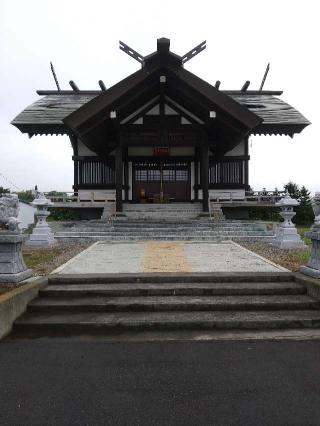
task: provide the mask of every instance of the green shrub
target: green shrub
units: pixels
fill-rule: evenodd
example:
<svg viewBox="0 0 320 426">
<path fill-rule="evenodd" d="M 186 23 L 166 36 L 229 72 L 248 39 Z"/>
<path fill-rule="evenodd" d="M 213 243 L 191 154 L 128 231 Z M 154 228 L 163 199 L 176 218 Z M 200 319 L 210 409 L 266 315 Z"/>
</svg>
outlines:
<svg viewBox="0 0 320 426">
<path fill-rule="evenodd" d="M 32 202 L 34 200 L 35 196 L 34 191 L 32 190 L 24 190 L 26 191 L 21 191 L 16 193 L 18 196 L 19 200 L 28 202 Z"/>
<path fill-rule="evenodd" d="M 10 193 L 10 189 L 9 188 L 5 188 L 0 186 L 0 196 L 3 194 L 8 194 Z"/>
<path fill-rule="evenodd" d="M 255 220 L 272 221 L 280 221 L 281 217 L 279 213 L 280 209 L 275 207 L 249 207 L 249 219 Z"/>
<path fill-rule="evenodd" d="M 61 192 L 53 190 L 54 191 L 51 191 L 47 193 L 46 192 L 46 196 L 53 197 L 61 197 L 66 196 L 68 195 L 64 192 Z"/>
<path fill-rule="evenodd" d="M 288 192 L 291 197 L 296 199 L 301 203 L 294 210 L 296 211 L 296 215 L 293 219 L 293 222 L 298 225 L 311 225 L 314 219 L 314 215 L 312 207 L 310 195 L 310 191 L 304 186 L 300 187 L 296 184 L 290 181 L 283 187 Z"/>
<path fill-rule="evenodd" d="M 66 221 L 71 220 L 69 221 L 76 220 L 80 220 L 81 218 L 80 214 L 73 209 L 65 208 L 51 207 L 50 209 L 49 207 L 50 215 L 48 218 L 48 221 Z"/>
</svg>

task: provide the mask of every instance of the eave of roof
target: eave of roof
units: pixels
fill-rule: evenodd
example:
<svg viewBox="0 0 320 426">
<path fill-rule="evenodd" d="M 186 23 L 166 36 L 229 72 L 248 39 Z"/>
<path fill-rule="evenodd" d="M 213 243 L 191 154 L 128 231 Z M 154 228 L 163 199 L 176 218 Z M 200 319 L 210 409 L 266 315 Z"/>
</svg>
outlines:
<svg viewBox="0 0 320 426">
<path fill-rule="evenodd" d="M 72 133 L 68 127 L 63 123 L 63 119 L 69 114 L 96 97 L 102 91 L 79 91 L 81 92 L 67 91 L 60 92 L 54 91 L 42 91 L 49 94 L 41 98 L 29 106 L 18 115 L 12 122 L 21 132 L 33 134 L 67 134 Z M 251 105 L 256 114 L 264 120 L 260 125 L 251 131 L 251 134 L 290 134 L 299 133 L 311 123 L 298 111 L 282 100 L 273 95 L 283 92 L 277 91 L 265 91 L 261 92 L 249 91 L 244 93 L 239 91 L 227 91 L 236 101 L 244 105 Z M 262 105 L 264 108 L 254 108 L 254 105 Z"/>
</svg>

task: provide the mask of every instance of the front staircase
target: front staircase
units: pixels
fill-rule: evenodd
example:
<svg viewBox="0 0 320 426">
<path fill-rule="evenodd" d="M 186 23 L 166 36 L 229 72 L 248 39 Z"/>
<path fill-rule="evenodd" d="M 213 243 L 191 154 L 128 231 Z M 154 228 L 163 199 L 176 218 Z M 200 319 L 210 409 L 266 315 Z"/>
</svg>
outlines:
<svg viewBox="0 0 320 426">
<path fill-rule="evenodd" d="M 263 222 L 226 221 L 214 222 L 208 215 L 202 216 L 201 204 L 193 203 L 176 203 L 174 204 L 124 204 L 124 215 L 108 221 L 104 220 L 79 221 L 71 222 L 50 222 L 55 233 L 55 237 L 58 241 L 83 240 L 110 241 L 163 240 L 176 240 L 217 242 L 230 240 L 237 241 L 264 241 L 271 242 L 274 237 L 274 229 Z"/>
<path fill-rule="evenodd" d="M 16 320 L 14 327 L 14 337 L 40 336 L 95 335 L 112 336 L 126 333 L 132 335 L 150 332 L 158 333 L 163 332 L 187 333 L 192 331 L 203 332 L 256 332 L 279 331 L 289 336 L 298 330 L 309 331 L 320 330 L 320 318 L 319 301 L 307 295 L 306 288 L 294 282 L 293 274 L 284 272 L 275 273 L 195 274 L 132 274 L 72 276 L 62 275 L 49 276 L 49 285 L 40 291 L 39 297 L 29 304 L 26 313 Z"/>
<path fill-rule="evenodd" d="M 175 221 L 133 220 L 128 219 L 116 221 L 111 225 L 98 221 L 91 221 L 59 224 L 55 229 L 55 238 L 59 241 L 82 240 L 109 241 L 127 241 L 150 240 L 173 240 L 219 242 L 231 240 L 234 241 L 262 241 L 271 242 L 274 237 L 273 230 L 268 229 L 266 224 L 249 222 L 247 223 L 238 221 L 232 222 L 226 221 L 220 224 L 214 224 L 207 220 L 192 220 L 180 222 Z"/>
</svg>

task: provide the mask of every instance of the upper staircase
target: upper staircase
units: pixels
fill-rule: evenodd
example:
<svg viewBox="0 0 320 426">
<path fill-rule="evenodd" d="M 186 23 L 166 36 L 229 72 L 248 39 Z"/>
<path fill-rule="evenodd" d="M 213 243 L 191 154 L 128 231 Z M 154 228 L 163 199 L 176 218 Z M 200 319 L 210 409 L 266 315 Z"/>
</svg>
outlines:
<svg viewBox="0 0 320 426">
<path fill-rule="evenodd" d="M 150 221 L 164 220 L 171 221 L 169 220 L 177 221 L 197 219 L 202 213 L 202 203 L 192 203 L 183 202 L 179 203 L 164 203 L 152 204 L 144 203 L 135 204 L 123 203 L 123 212 L 129 220 L 152 220 Z"/>
<path fill-rule="evenodd" d="M 231 241 L 264 241 L 271 242 L 274 237 L 274 233 L 273 229 L 268 229 L 268 225 L 262 222 L 227 221 L 216 223 L 209 219 L 181 219 L 176 217 L 169 219 L 136 219 L 130 218 L 115 220 L 110 223 L 98 221 L 56 222 L 50 222 L 55 234 L 55 238 L 59 241 L 82 240 L 111 241 L 164 240 L 203 241 L 211 242 Z"/>
</svg>

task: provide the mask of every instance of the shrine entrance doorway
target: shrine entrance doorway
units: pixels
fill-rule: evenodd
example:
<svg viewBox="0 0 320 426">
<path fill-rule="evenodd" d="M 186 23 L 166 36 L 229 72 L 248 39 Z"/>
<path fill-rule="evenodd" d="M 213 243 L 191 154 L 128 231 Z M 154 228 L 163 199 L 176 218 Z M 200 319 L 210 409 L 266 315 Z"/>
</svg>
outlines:
<svg viewBox="0 0 320 426">
<path fill-rule="evenodd" d="M 132 170 L 133 174 L 132 181 L 132 198 L 133 202 L 168 202 L 191 201 L 191 181 L 190 176 L 191 164 L 190 160 L 176 158 L 160 159 L 152 159 L 140 161 L 134 161 Z"/>
</svg>

